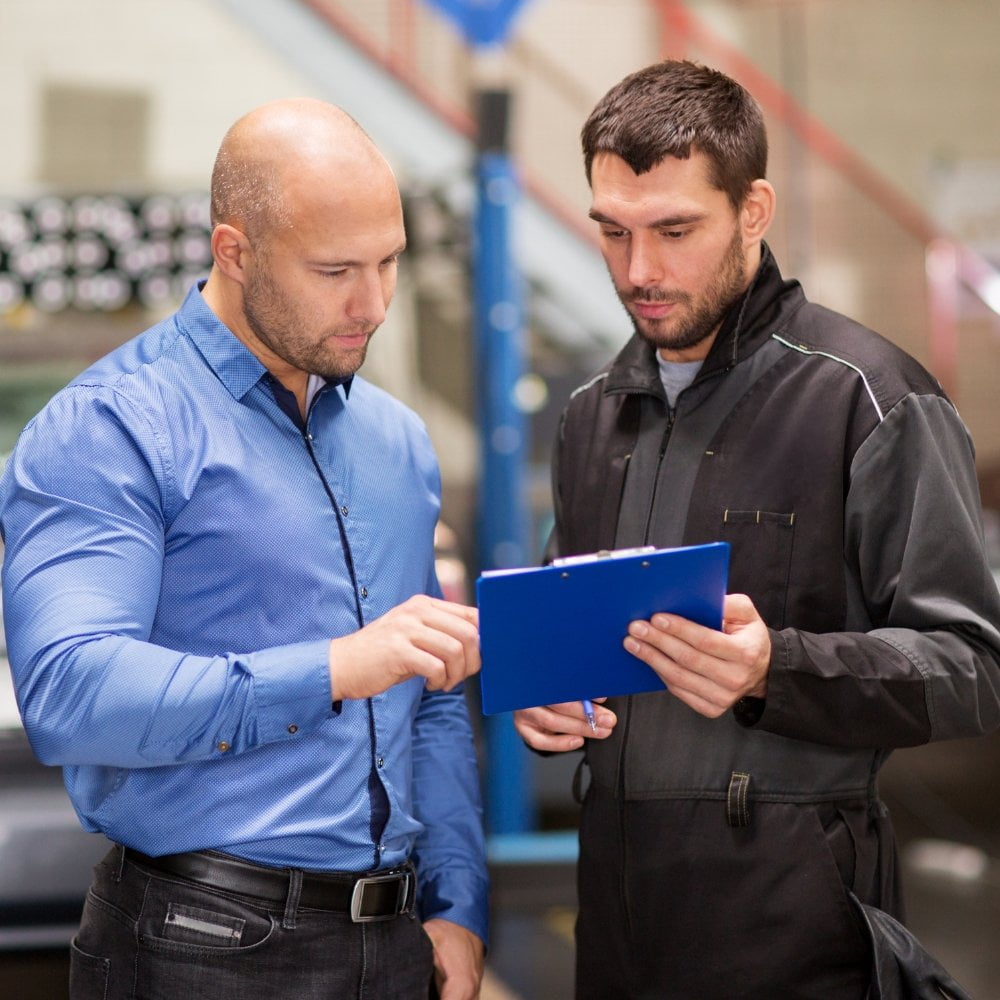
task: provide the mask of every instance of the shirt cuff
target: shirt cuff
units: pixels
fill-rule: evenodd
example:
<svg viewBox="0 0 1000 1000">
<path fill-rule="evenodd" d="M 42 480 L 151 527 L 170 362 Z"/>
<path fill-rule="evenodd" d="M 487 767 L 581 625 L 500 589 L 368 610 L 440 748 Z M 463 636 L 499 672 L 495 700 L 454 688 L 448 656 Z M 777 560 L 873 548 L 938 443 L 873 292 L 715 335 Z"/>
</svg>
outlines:
<svg viewBox="0 0 1000 1000">
<path fill-rule="evenodd" d="M 331 714 L 331 694 L 328 659 L 329 640 L 325 639 L 277 647 L 256 653 L 251 661 L 261 742 L 266 743 L 292 738 L 298 733 L 312 730 Z"/>
<path fill-rule="evenodd" d="M 417 910 L 422 921 L 434 918 L 443 918 L 464 927 L 482 939 L 485 947 L 489 934 L 489 917 L 486 902 L 489 892 L 488 882 L 474 872 L 455 869 L 449 872 L 447 878 L 437 879 L 422 879 L 418 870 L 418 875 L 421 885 Z"/>
</svg>

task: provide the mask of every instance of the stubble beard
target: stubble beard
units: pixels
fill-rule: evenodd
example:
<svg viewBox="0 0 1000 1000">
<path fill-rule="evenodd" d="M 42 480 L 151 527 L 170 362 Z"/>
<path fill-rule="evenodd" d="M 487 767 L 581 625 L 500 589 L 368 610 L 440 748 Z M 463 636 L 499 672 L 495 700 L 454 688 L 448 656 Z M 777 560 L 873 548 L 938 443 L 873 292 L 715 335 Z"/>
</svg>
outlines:
<svg viewBox="0 0 1000 1000">
<path fill-rule="evenodd" d="M 744 292 L 746 287 L 746 255 L 743 249 L 741 231 L 736 228 L 714 278 L 696 302 L 690 293 L 653 288 L 644 289 L 634 288 L 626 292 L 618 290 L 619 297 L 632 319 L 636 333 L 658 350 L 683 351 L 696 347 L 707 339 L 716 331 L 728 311 Z M 675 321 L 671 316 L 661 320 L 637 317 L 629 306 L 636 299 L 648 302 L 673 302 L 686 312 Z"/>
<path fill-rule="evenodd" d="M 309 324 L 299 323 L 299 315 L 293 303 L 270 277 L 265 266 L 254 269 L 244 287 L 243 298 L 243 313 L 248 326 L 264 345 L 282 360 L 300 370 L 330 380 L 346 379 L 355 374 L 365 361 L 368 346 L 376 328 L 364 326 L 346 327 L 333 333 L 348 334 L 368 333 L 363 346 L 347 349 L 333 350 L 328 346 L 333 334 L 324 335 L 318 340 L 312 340 L 302 334 L 300 328 Z"/>
</svg>

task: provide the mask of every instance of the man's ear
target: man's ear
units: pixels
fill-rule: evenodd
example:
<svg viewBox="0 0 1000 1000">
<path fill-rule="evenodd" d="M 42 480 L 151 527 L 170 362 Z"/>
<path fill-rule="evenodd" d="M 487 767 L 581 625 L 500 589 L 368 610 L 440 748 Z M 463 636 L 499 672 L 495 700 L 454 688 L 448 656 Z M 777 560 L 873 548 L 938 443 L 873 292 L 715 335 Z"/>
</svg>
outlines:
<svg viewBox="0 0 1000 1000">
<path fill-rule="evenodd" d="M 764 237 L 774 216 L 776 198 L 774 189 L 769 182 L 763 179 L 753 181 L 741 207 L 740 216 L 745 245 L 749 246 L 760 242 Z"/>
<path fill-rule="evenodd" d="M 241 230 L 229 224 L 219 223 L 213 230 L 211 237 L 211 248 L 216 267 L 228 278 L 242 285 L 246 277 L 246 258 L 250 251 L 250 242 Z"/>
</svg>

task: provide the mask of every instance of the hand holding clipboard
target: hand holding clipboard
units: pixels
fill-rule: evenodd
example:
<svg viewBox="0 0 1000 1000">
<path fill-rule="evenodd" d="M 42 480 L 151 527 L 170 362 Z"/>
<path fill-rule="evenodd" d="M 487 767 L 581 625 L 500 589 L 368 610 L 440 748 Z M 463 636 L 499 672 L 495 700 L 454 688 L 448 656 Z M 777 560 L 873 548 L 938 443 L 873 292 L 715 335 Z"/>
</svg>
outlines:
<svg viewBox="0 0 1000 1000">
<path fill-rule="evenodd" d="M 652 669 L 625 651 L 622 645 L 629 623 L 663 611 L 676 614 L 711 628 L 720 629 L 728 572 L 729 545 L 721 542 L 680 548 L 621 552 L 567 559 L 546 567 L 484 573 L 476 583 L 480 617 L 482 707 L 486 715 L 540 705 L 663 689 L 663 682 Z"/>
</svg>

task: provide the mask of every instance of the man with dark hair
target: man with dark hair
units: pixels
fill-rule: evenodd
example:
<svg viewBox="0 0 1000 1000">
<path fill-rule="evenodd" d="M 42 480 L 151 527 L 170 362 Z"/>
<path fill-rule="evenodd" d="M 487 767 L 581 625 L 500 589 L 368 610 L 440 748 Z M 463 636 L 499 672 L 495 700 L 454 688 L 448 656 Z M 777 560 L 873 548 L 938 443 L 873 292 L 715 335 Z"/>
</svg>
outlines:
<svg viewBox="0 0 1000 1000">
<path fill-rule="evenodd" d="M 721 632 L 664 613 L 628 625 L 623 646 L 661 676 L 664 691 L 608 700 L 597 708 L 593 734 L 577 703 L 523 710 L 515 722 L 527 744 L 546 753 L 584 748 L 590 779 L 581 815 L 576 996 L 586 998 L 863 1000 L 869 993 L 872 950 L 859 903 L 900 914 L 894 834 L 876 789 L 877 772 L 893 748 L 984 733 L 1000 724 L 1000 599 L 985 557 L 972 446 L 965 428 L 936 381 L 897 347 L 847 318 L 808 302 L 797 282 L 783 280 L 764 240 L 776 199 L 765 177 L 767 139 L 757 103 L 738 83 L 709 68 L 670 60 L 628 76 L 600 101 L 583 129 L 583 146 L 603 255 L 636 333 L 613 362 L 574 392 L 563 416 L 555 457 L 553 557 L 648 544 L 663 547 L 728 540 L 732 549 Z"/>
<path fill-rule="evenodd" d="M 438 465 L 424 427 L 412 412 L 355 374 L 392 298 L 405 237 L 399 191 L 388 163 L 348 114 L 319 100 L 274 101 L 241 118 L 224 137 L 213 179 L 213 268 L 175 314 L 98 362 L 57 395 L 23 432 L 0 482 L 0 525 L 6 541 L 3 587 L 10 662 L 28 737 L 42 762 L 63 766 L 67 789 L 84 826 L 117 842 L 96 871 L 70 961 L 72 1000 L 120 1000 L 140 996 L 328 1000 L 333 997 L 427 998 L 434 977 L 443 1000 L 476 998 L 483 967 L 487 881 L 475 754 L 461 684 L 479 669 L 477 610 L 442 600 L 434 568 L 433 533 L 440 506 Z"/>
</svg>

